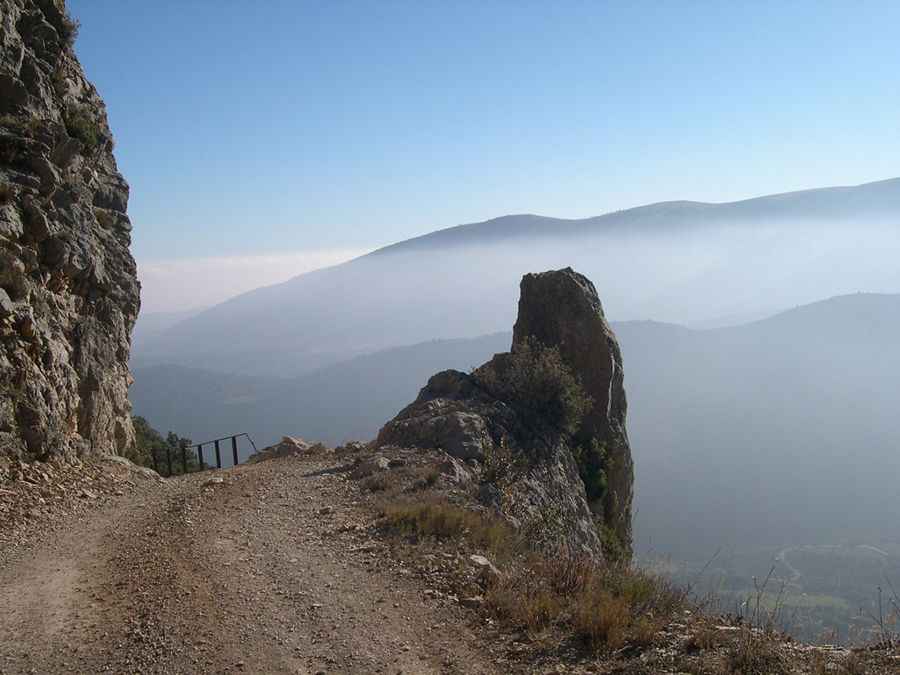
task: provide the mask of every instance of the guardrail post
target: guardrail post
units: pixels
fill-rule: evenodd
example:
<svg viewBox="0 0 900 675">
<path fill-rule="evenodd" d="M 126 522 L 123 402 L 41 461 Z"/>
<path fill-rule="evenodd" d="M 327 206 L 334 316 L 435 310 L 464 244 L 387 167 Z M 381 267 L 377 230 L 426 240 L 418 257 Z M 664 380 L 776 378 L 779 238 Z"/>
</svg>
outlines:
<svg viewBox="0 0 900 675">
<path fill-rule="evenodd" d="M 232 435 L 231 439 L 233 459 L 233 465 L 236 466 L 238 465 L 238 454 L 237 437 Z"/>
<path fill-rule="evenodd" d="M 222 467 L 220 451 L 220 440 L 214 441 L 216 460 L 217 464 L 217 468 L 221 469 Z"/>
<path fill-rule="evenodd" d="M 198 455 L 198 461 L 200 469 L 201 470 L 203 470 L 204 466 L 202 447 L 202 443 L 196 446 Z"/>
</svg>

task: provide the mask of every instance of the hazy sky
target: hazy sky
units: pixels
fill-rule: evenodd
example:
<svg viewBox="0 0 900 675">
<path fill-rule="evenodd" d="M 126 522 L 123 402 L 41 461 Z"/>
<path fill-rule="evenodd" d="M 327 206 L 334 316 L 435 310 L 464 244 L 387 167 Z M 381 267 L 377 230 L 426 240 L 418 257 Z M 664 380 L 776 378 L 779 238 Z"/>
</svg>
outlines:
<svg viewBox="0 0 900 675">
<path fill-rule="evenodd" d="M 891 2 L 474 2 L 336 2 L 192 0 L 69 0 L 82 26 L 76 50 L 107 104 L 121 168 L 131 184 L 135 255 L 140 262 L 203 257 L 302 254 L 365 249 L 447 226 L 519 211 L 578 218 L 653 201 L 684 198 L 718 201 L 815 186 L 856 183 L 896 176 L 900 142 L 899 3 Z"/>
</svg>

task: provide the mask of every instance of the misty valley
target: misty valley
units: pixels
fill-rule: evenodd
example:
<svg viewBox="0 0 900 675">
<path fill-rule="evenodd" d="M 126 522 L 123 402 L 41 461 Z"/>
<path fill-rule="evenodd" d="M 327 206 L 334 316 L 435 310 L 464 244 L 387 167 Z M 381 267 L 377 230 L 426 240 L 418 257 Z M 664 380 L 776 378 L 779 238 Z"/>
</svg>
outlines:
<svg viewBox="0 0 900 675">
<path fill-rule="evenodd" d="M 785 627 L 808 640 L 847 639 L 874 629 L 879 586 L 887 601 L 891 583 L 900 583 L 900 533 L 897 529 L 900 422 L 896 386 L 900 372 L 900 296 L 873 292 L 897 287 L 898 273 L 892 258 L 900 237 L 888 224 L 900 214 L 900 181 L 791 194 L 726 205 L 668 203 L 583 221 L 512 217 L 443 231 L 251 293 L 195 315 L 135 330 L 133 407 L 153 425 L 201 440 L 244 430 L 265 446 L 287 433 L 332 444 L 374 438 L 382 424 L 409 402 L 432 373 L 449 367 L 464 371 L 509 348 L 515 282 L 521 272 L 572 264 L 595 280 L 623 352 L 629 433 L 636 461 L 634 548 L 644 563 L 714 595 L 724 611 L 740 613 L 757 592 L 752 581 L 773 574 L 762 597 L 777 606 Z"/>
</svg>

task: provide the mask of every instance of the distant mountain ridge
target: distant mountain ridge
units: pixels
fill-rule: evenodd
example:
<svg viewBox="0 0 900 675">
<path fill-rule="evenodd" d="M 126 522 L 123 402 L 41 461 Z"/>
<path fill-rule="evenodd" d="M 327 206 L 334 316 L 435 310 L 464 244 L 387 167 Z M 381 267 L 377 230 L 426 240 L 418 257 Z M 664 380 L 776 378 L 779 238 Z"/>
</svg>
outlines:
<svg viewBox="0 0 900 675">
<path fill-rule="evenodd" d="M 888 215 L 894 217 L 900 212 L 900 177 L 860 185 L 828 187 L 781 193 L 722 203 L 682 200 L 658 202 L 582 219 L 563 219 L 531 214 L 513 214 L 478 222 L 449 227 L 383 247 L 369 254 L 375 256 L 432 245 L 464 244 L 494 242 L 517 237 L 546 236 L 579 236 L 596 229 L 669 227 L 673 224 L 715 224 L 719 222 L 763 215 L 776 218 L 793 217 L 800 219 L 842 219 Z"/>
<path fill-rule="evenodd" d="M 900 270 L 889 253 L 900 248 L 900 178 L 852 187 L 828 188 L 769 196 L 729 203 L 665 202 L 582 220 L 563 220 L 531 215 L 511 216 L 442 230 L 387 247 L 348 262 L 243 294 L 180 322 L 140 344 L 132 360 L 136 366 L 169 363 L 256 375 L 296 375 L 355 356 L 403 344 L 481 335 L 501 330 L 510 323 L 519 278 L 526 272 L 571 266 L 595 280 L 608 315 L 615 320 L 647 318 L 688 323 L 728 315 L 746 315 L 759 310 L 761 300 L 771 307 L 796 305 L 857 290 L 900 291 Z"/>
<path fill-rule="evenodd" d="M 629 413 L 628 430 L 637 467 L 635 543 L 658 552 L 706 558 L 719 547 L 748 542 L 776 545 L 835 542 L 850 532 L 887 535 L 896 532 L 893 515 L 900 508 L 894 483 L 900 470 L 900 422 L 896 384 L 900 377 L 900 294 L 851 294 L 802 306 L 741 326 L 701 331 L 651 320 L 613 323 L 622 351 Z M 465 371 L 510 346 L 509 332 L 475 338 L 428 342 L 366 355 L 295 378 L 254 378 L 165 366 L 136 370 L 132 398 L 136 411 L 156 426 L 203 439 L 248 430 L 261 446 L 286 433 L 336 443 L 352 438 L 366 440 L 410 401 L 431 373 L 448 367 Z"/>
</svg>

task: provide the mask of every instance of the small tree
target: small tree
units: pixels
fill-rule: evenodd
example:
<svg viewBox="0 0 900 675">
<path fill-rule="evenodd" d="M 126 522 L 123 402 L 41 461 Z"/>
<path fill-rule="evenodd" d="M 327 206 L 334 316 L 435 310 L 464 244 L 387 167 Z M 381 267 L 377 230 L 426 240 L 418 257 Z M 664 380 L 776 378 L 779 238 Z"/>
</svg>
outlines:
<svg viewBox="0 0 900 675">
<path fill-rule="evenodd" d="M 568 435 L 574 434 L 592 403 L 591 399 L 584 391 L 577 377 L 565 363 L 556 347 L 546 347 L 536 340 L 528 339 L 509 354 L 500 355 L 485 365 L 473 371 L 473 376 L 480 386 L 496 398 L 509 404 L 525 419 Z"/>
<path fill-rule="evenodd" d="M 184 455 L 189 473 L 203 468 L 191 447 L 191 439 L 179 436 L 170 430 L 165 438 L 156 430 L 152 428 L 145 418 L 135 415 L 133 422 L 136 434 L 135 450 L 130 458 L 136 463 L 155 469 L 162 475 L 170 475 L 168 471 L 168 455 L 172 458 L 172 470 L 171 475 L 178 475 L 184 472 L 184 468 L 182 460 L 182 447 L 185 451 Z"/>
</svg>

